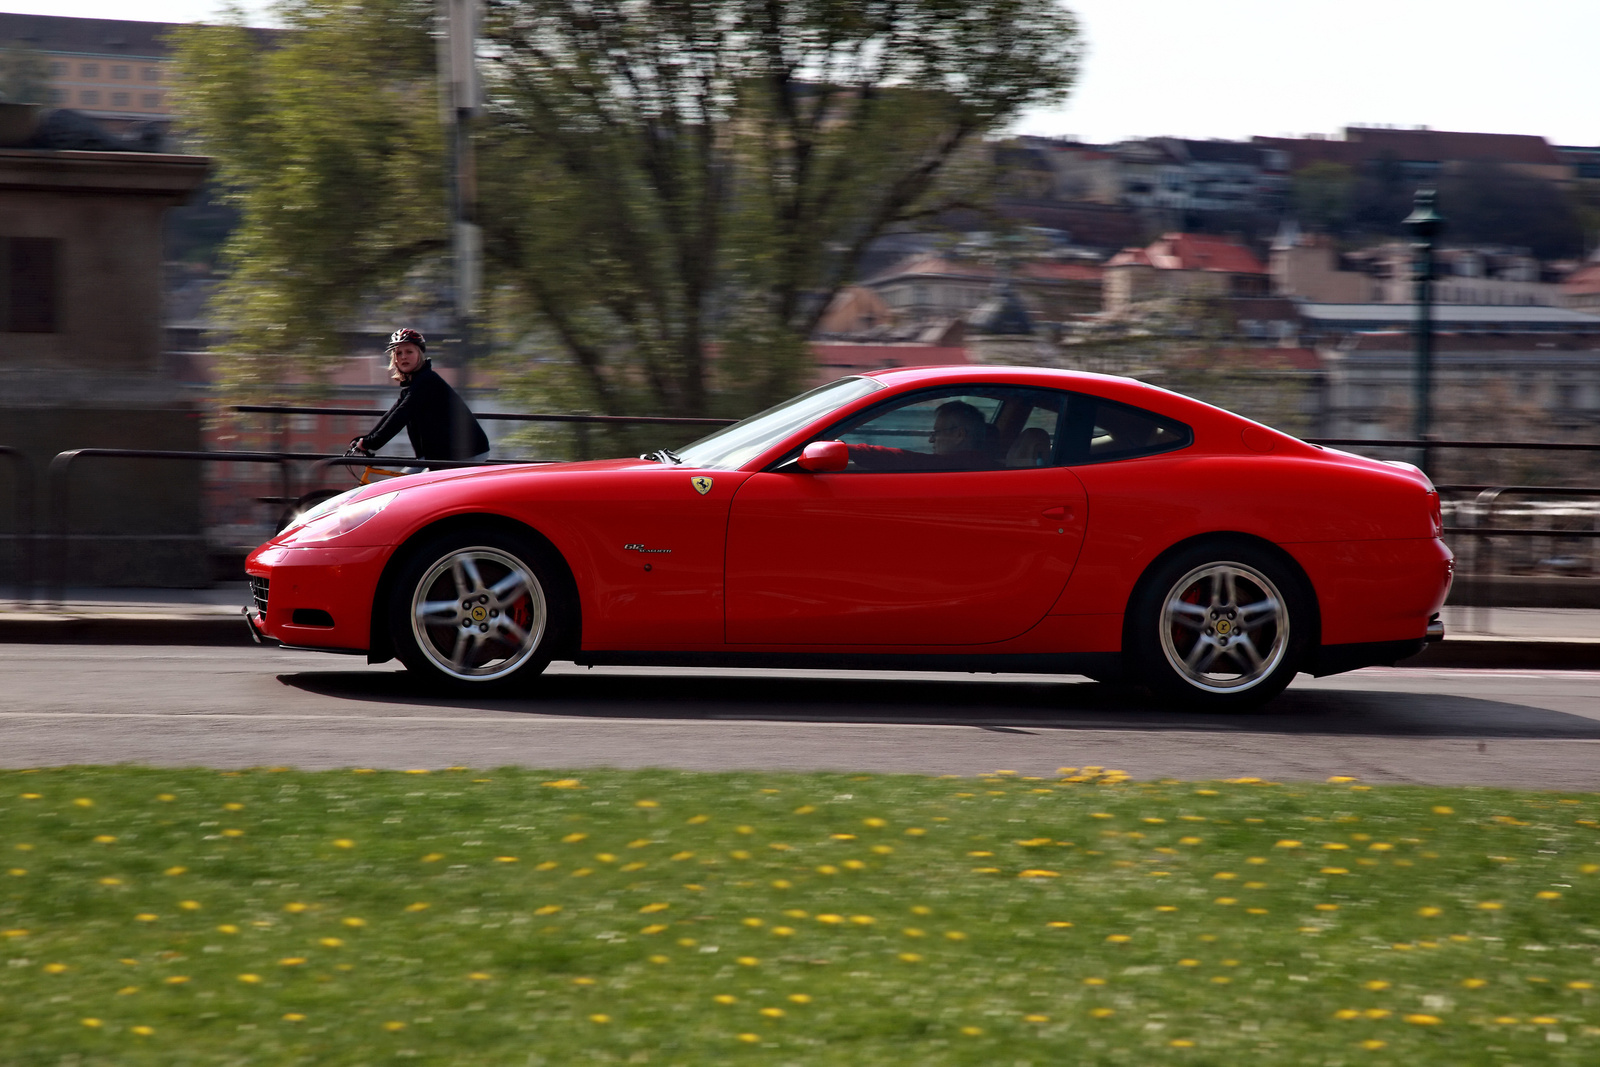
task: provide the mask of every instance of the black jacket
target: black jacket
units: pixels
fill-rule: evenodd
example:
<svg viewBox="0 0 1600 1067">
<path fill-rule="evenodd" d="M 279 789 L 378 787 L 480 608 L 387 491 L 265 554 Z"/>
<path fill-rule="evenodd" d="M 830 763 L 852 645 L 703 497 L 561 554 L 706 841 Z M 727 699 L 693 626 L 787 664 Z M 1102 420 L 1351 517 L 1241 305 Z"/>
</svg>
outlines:
<svg viewBox="0 0 1600 1067">
<path fill-rule="evenodd" d="M 485 434 L 466 405 L 446 381 L 432 369 L 431 360 L 426 362 L 401 386 L 398 399 L 373 429 L 364 436 L 366 447 L 374 451 L 381 448 L 403 428 L 407 430 L 416 457 L 425 459 L 464 460 L 488 451 L 490 446 Z M 465 423 L 465 451 L 458 454 L 456 440 L 457 429 Z"/>
</svg>

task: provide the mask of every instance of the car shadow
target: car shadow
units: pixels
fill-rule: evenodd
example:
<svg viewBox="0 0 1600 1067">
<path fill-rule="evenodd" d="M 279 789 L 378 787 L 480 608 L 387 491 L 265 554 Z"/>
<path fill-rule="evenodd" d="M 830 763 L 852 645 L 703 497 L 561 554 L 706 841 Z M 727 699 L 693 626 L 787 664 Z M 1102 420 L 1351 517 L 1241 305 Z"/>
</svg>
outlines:
<svg viewBox="0 0 1600 1067">
<path fill-rule="evenodd" d="M 1052 679 L 961 676 L 894 678 L 840 674 L 628 673 L 551 673 L 538 679 L 536 695 L 466 696 L 423 690 L 415 676 L 401 670 L 303 672 L 277 675 L 282 684 L 327 698 L 425 708 L 489 711 L 574 718 L 710 720 L 734 719 L 794 722 L 953 725 L 1010 733 L 1067 730 L 1223 731 L 1275 734 L 1504 738 L 1600 739 L 1600 719 L 1477 697 L 1396 690 L 1290 689 L 1257 713 L 1197 713 L 1161 703 L 1140 690 L 1074 678 Z"/>
</svg>

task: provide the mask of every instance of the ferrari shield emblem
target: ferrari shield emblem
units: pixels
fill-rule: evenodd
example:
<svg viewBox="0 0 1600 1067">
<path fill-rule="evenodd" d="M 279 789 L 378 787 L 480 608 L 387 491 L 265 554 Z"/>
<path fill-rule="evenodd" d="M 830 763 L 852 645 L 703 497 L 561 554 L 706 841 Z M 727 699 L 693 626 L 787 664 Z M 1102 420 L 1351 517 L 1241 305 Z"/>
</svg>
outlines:
<svg viewBox="0 0 1600 1067">
<path fill-rule="evenodd" d="M 713 478 L 706 476 L 695 476 L 691 478 L 691 483 L 694 488 L 699 494 L 704 495 L 708 493 L 712 487 L 713 483 Z"/>
</svg>

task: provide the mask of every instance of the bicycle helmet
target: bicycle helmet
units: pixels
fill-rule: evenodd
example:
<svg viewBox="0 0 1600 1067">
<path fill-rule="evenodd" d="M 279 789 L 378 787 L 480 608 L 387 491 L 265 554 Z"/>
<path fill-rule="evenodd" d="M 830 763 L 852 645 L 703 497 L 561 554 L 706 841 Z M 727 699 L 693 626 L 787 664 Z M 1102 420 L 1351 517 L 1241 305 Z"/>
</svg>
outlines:
<svg viewBox="0 0 1600 1067">
<path fill-rule="evenodd" d="M 386 351 L 391 351 L 399 345 L 407 343 L 414 344 L 425 353 L 426 343 L 424 336 L 418 331 L 410 328 L 400 328 L 392 333 L 386 347 Z"/>
</svg>

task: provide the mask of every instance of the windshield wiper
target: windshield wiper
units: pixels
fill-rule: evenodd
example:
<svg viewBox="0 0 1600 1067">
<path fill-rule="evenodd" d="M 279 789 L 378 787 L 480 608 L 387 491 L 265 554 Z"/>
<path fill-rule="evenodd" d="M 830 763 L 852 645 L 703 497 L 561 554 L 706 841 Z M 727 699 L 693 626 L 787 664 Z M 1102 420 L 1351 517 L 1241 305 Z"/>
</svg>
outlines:
<svg viewBox="0 0 1600 1067">
<path fill-rule="evenodd" d="M 683 461 L 675 452 L 668 449 L 661 449 L 654 452 L 640 455 L 640 459 L 653 461 L 665 464 L 670 463 L 674 465 L 680 465 Z"/>
</svg>

